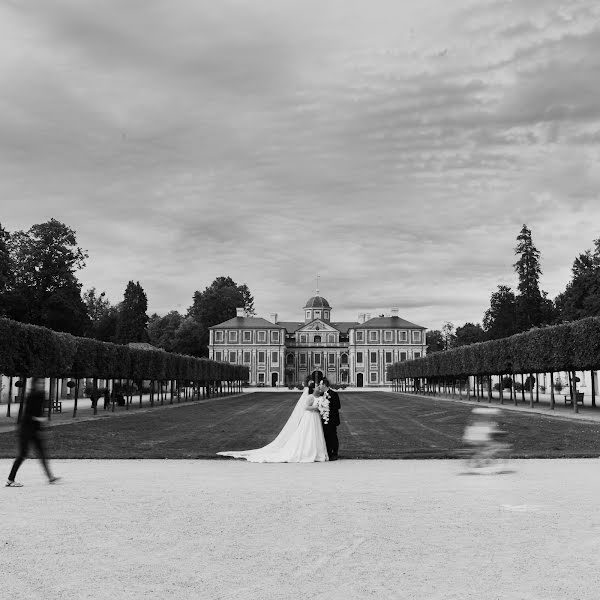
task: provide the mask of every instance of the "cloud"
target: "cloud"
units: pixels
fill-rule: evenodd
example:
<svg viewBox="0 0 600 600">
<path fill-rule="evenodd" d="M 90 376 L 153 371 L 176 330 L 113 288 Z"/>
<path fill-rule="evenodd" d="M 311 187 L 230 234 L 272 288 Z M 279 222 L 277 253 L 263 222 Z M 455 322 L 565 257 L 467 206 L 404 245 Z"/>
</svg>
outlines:
<svg viewBox="0 0 600 600">
<path fill-rule="evenodd" d="M 291 320 L 300 318 L 303 302 L 313 293 L 316 274 L 321 273 L 322 291 L 335 308 L 334 319 L 351 321 L 357 312 L 381 313 L 398 304 L 405 319 L 437 327 L 445 320 L 479 322 L 498 283 L 514 284 L 514 240 L 523 223 L 528 223 L 543 254 L 543 286 L 553 296 L 566 286 L 572 259 L 597 237 L 598 152 L 594 143 L 600 130 L 598 67 L 599 9 L 591 2 L 465 0 L 454 4 L 428 0 L 416 5 L 383 0 L 368 4 L 297 2 L 168 2 L 160 0 L 100 3 L 52 0 L 0 7 L 0 72 L 6 85 L 0 103 L 0 195 L 5 226 L 13 230 L 55 217 L 71 225 L 91 255 L 81 279 L 119 301 L 129 279 L 139 280 L 147 291 L 152 312 L 189 307 L 193 293 L 224 273 L 250 286 L 261 315 L 277 312 Z"/>
</svg>

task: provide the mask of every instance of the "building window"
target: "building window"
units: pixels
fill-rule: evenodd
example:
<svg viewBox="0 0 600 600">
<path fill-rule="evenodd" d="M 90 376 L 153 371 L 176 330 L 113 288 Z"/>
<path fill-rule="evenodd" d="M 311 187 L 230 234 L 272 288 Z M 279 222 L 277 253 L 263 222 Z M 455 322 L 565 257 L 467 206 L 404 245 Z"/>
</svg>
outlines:
<svg viewBox="0 0 600 600">
<path fill-rule="evenodd" d="M 403 342 L 406 343 L 407 341 L 407 331 L 400 331 L 398 332 L 399 338 L 399 342 Z"/>
<path fill-rule="evenodd" d="M 328 320 L 329 319 L 329 315 L 330 315 L 329 311 L 324 311 L 324 319 Z"/>
<path fill-rule="evenodd" d="M 300 342 L 303 343 L 307 343 L 307 335 L 305 334 L 301 334 L 300 337 Z"/>
<path fill-rule="evenodd" d="M 271 343 L 279 343 L 279 331 L 272 331 L 271 334 Z"/>
<path fill-rule="evenodd" d="M 357 352 L 356 355 L 356 360 L 358 364 L 362 364 L 363 362 L 363 352 Z"/>
<path fill-rule="evenodd" d="M 413 331 L 412 334 L 412 339 L 413 343 L 420 343 L 421 341 L 421 332 L 419 331 Z"/>
<path fill-rule="evenodd" d="M 369 341 L 372 342 L 377 342 L 378 340 L 378 332 L 376 331 L 370 331 L 369 334 Z"/>
<path fill-rule="evenodd" d="M 363 342 L 364 340 L 364 332 L 362 331 L 357 331 L 356 334 L 356 341 L 359 342 Z"/>
<path fill-rule="evenodd" d="M 330 365 L 334 365 L 335 363 L 335 353 L 329 353 L 328 356 L 328 362 Z"/>
<path fill-rule="evenodd" d="M 305 367 L 307 360 L 307 355 L 304 353 L 300 353 L 299 357 L 299 361 L 300 365 L 304 365 Z"/>
<path fill-rule="evenodd" d="M 279 360 L 278 362 L 279 355 L 278 352 L 271 352 L 271 360 L 272 364 L 278 364 Z"/>
<path fill-rule="evenodd" d="M 393 340 L 393 331 L 385 331 L 385 341 L 388 342 L 392 342 Z"/>
<path fill-rule="evenodd" d="M 258 373 L 258 383 L 263 383 L 264 385 L 265 379 L 265 374 L 263 373 Z"/>
<path fill-rule="evenodd" d="M 335 334 L 330 333 L 330 334 L 327 335 L 327 339 L 328 343 L 335 343 Z"/>
<path fill-rule="evenodd" d="M 230 351 L 229 354 L 229 362 L 231 363 L 235 363 L 236 361 L 236 354 L 238 354 L 234 351 Z"/>
<path fill-rule="evenodd" d="M 315 318 L 321 318 L 321 312 L 320 310 L 316 310 L 314 314 L 315 316 Z"/>
<path fill-rule="evenodd" d="M 215 342 L 223 342 L 224 338 L 223 333 L 225 332 L 221 331 L 215 331 Z"/>
<path fill-rule="evenodd" d="M 243 354 L 243 362 L 247 364 L 249 364 L 251 361 L 251 354 L 249 351 L 245 351 Z"/>
<path fill-rule="evenodd" d="M 251 342 L 252 338 L 252 332 L 250 331 L 244 331 L 243 334 L 243 341 L 248 343 Z"/>
<path fill-rule="evenodd" d="M 419 352 L 415 352 L 414 354 L 414 358 L 416 359 L 421 357 L 421 353 Z"/>
<path fill-rule="evenodd" d="M 321 354 L 319 353 L 315 353 L 313 356 L 313 361 L 315 365 L 320 365 L 321 363 Z"/>
<path fill-rule="evenodd" d="M 315 335 L 314 338 L 314 343 L 321 343 L 321 336 L 319 335 Z"/>
<path fill-rule="evenodd" d="M 392 352 L 385 352 L 385 362 L 387 363 L 391 363 L 392 361 Z"/>
<path fill-rule="evenodd" d="M 406 361 L 407 359 L 407 353 L 405 352 L 400 352 L 400 361 Z"/>
<path fill-rule="evenodd" d="M 265 363 L 265 352 L 263 351 L 259 351 L 258 354 L 258 363 L 263 364 Z"/>
<path fill-rule="evenodd" d="M 261 343 L 265 343 L 266 341 L 266 332 L 264 331 L 258 331 L 258 342 Z"/>
<path fill-rule="evenodd" d="M 236 331 L 229 331 L 228 334 L 228 340 L 230 343 L 234 343 L 237 342 L 238 338 L 238 332 Z"/>
<path fill-rule="evenodd" d="M 377 362 L 377 352 L 370 352 L 370 362 L 373 364 Z"/>
<path fill-rule="evenodd" d="M 310 311 L 306 311 L 305 317 L 307 318 L 305 319 L 310 319 L 311 313 L 310 315 Z"/>
<path fill-rule="evenodd" d="M 347 365 L 348 363 L 348 355 L 346 354 L 342 354 L 341 357 L 341 364 L 343 365 Z"/>
<path fill-rule="evenodd" d="M 377 381 L 377 373 L 375 372 L 370 372 L 370 382 L 372 383 L 376 383 Z"/>
<path fill-rule="evenodd" d="M 222 361 L 222 353 L 221 351 L 217 351 L 216 353 L 215 351 L 215 360 L 218 361 Z"/>
<path fill-rule="evenodd" d="M 289 365 L 293 365 L 294 363 L 294 355 L 292 354 L 288 354 L 287 357 L 287 364 Z"/>
</svg>

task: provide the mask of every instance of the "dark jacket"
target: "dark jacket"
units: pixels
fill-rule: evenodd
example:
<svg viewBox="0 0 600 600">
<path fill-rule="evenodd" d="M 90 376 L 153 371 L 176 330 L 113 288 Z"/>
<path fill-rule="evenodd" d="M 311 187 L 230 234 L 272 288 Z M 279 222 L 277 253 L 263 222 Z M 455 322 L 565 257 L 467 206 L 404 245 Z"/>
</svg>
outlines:
<svg viewBox="0 0 600 600">
<path fill-rule="evenodd" d="M 340 420 L 339 411 L 341 407 L 339 396 L 336 391 L 330 388 L 326 391 L 329 396 L 329 421 L 328 425 L 336 427 L 340 425 Z"/>
<path fill-rule="evenodd" d="M 43 417 L 45 399 L 45 393 L 42 391 L 32 390 L 27 397 L 22 417 L 21 426 L 21 430 L 39 430 L 41 427 L 41 423 L 36 419 Z"/>
</svg>

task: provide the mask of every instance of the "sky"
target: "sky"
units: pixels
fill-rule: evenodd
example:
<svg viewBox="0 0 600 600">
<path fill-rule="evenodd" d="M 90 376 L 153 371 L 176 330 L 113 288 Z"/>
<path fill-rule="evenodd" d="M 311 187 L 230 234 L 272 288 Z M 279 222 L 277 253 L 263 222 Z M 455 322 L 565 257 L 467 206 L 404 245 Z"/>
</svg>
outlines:
<svg viewBox="0 0 600 600">
<path fill-rule="evenodd" d="M 574 258 L 600 237 L 600 6 L 596 1 L 522 0 L 218 0 L 5 0 L 0 3 L 0 223 L 11 232 L 54 218 L 69 225 L 90 257 L 78 276 L 85 289 L 94 286 L 114 303 L 121 301 L 128 280 L 139 281 L 148 296 L 149 312 L 187 311 L 195 290 L 204 290 L 217 276 L 229 276 L 251 288 L 258 316 L 302 321 L 302 306 L 317 290 L 331 303 L 333 321 L 355 321 L 359 313 L 386 314 L 395 306 L 403 318 L 433 330 L 451 323 L 480 322 L 499 283 L 517 288 L 514 270 L 516 238 L 523 224 L 530 228 L 542 262 L 541 288 L 553 298 L 566 288 Z"/>
</svg>

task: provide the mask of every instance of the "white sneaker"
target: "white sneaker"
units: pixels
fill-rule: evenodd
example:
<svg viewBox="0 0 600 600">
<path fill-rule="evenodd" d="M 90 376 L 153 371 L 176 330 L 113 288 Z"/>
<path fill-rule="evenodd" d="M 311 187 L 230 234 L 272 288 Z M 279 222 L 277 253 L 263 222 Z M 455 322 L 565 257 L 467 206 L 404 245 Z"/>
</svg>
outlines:
<svg viewBox="0 0 600 600">
<path fill-rule="evenodd" d="M 23 484 L 19 482 L 11 480 L 7 480 L 5 487 L 23 487 Z"/>
</svg>

